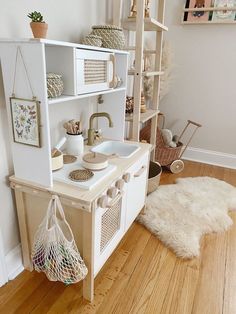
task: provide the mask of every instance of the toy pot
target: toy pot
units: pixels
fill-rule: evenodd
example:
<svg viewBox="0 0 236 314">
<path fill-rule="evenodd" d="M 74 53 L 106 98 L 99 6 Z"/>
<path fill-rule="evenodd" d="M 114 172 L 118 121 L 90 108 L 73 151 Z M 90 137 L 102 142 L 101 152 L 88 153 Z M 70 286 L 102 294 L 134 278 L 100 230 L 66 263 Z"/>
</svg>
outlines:
<svg viewBox="0 0 236 314">
<path fill-rule="evenodd" d="M 83 154 L 84 150 L 84 139 L 82 135 L 83 134 L 68 134 L 67 132 L 66 150 L 67 154 L 72 155 L 79 156 L 77 155 Z"/>
<path fill-rule="evenodd" d="M 48 28 L 48 24 L 43 22 L 31 22 L 30 24 L 34 38 L 46 38 Z"/>
</svg>

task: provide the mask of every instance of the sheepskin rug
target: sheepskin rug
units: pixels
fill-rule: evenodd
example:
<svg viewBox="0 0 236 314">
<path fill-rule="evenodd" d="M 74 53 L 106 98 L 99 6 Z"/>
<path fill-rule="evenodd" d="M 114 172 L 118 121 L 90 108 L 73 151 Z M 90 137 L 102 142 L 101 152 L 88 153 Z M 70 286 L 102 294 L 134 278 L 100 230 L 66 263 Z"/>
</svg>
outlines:
<svg viewBox="0 0 236 314">
<path fill-rule="evenodd" d="M 200 250 L 200 243 L 201 237 L 205 234 L 213 232 L 222 232 L 227 230 L 233 223 L 232 219 L 229 216 L 227 211 L 236 209 L 236 188 L 225 182 L 214 178 L 204 177 L 197 177 L 195 178 L 184 178 L 178 179 L 176 184 L 166 185 L 160 186 L 157 191 L 153 192 L 148 196 L 146 208 L 143 214 L 139 215 L 138 220 L 142 224 L 160 239 L 163 243 L 174 251 L 178 257 L 185 258 L 191 258 L 199 256 Z"/>
</svg>

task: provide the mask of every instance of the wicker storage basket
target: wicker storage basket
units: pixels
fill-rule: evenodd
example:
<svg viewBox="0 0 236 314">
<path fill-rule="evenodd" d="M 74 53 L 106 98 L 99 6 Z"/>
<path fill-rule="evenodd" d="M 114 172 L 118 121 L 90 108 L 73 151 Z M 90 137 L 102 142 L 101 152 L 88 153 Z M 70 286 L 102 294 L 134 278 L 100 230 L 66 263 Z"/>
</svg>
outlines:
<svg viewBox="0 0 236 314">
<path fill-rule="evenodd" d="M 83 39 L 82 44 L 87 45 L 96 46 L 101 47 L 102 45 L 102 37 L 96 35 L 90 34 L 88 35 Z"/>
<path fill-rule="evenodd" d="M 162 172 L 162 170 L 161 166 L 158 162 L 154 162 L 150 161 L 149 169 L 148 186 L 147 194 L 149 194 L 153 192 L 157 189 L 159 185 Z"/>
<path fill-rule="evenodd" d="M 122 28 L 112 25 L 97 25 L 92 27 L 92 29 L 93 29 L 91 34 L 102 37 L 102 46 L 106 48 L 115 49 L 116 49 L 120 50 L 124 48 L 125 44 L 125 37 Z"/>
<path fill-rule="evenodd" d="M 47 86 L 48 98 L 53 98 L 58 97 L 62 95 L 64 86 L 63 83 L 62 76 L 58 74 L 52 73 L 47 73 Z"/>
</svg>

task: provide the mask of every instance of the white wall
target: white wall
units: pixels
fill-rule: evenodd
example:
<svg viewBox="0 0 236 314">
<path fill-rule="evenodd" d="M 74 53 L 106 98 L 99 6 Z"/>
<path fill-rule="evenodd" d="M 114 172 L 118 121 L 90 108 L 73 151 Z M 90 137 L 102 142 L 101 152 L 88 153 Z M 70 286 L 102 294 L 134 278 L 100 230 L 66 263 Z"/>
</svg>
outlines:
<svg viewBox="0 0 236 314">
<path fill-rule="evenodd" d="M 0 12 L 0 38 L 25 38 L 32 37 L 27 14 L 32 11 L 41 11 L 45 20 L 49 25 L 48 38 L 76 42 L 80 42 L 81 38 L 89 32 L 91 25 L 102 22 L 106 15 L 106 2 L 104 2 L 104 6 L 100 6 L 97 0 L 89 0 L 85 1 L 81 0 L 59 1 L 49 0 L 23 0 L 19 1 L 15 0 L 7 1 L 0 0 L 1 9 Z M 0 142 L 1 146 L 0 153 L 0 227 L 3 237 L 5 255 L 11 251 L 19 242 L 18 228 L 15 208 L 11 191 L 8 185 L 8 176 L 13 173 L 13 169 L 9 141 L 8 128 L 6 124 L 7 120 L 1 71 L 0 72 Z M 53 142 L 57 141 L 59 134 L 53 138 Z M 76 112 L 74 104 L 73 106 L 73 114 Z M 85 108 L 82 100 L 81 108 Z M 54 111 L 52 107 L 51 113 Z M 78 115 L 80 113 L 78 108 Z"/>
<path fill-rule="evenodd" d="M 203 127 L 196 136 L 191 145 L 196 148 L 216 151 L 236 155 L 235 135 L 236 133 L 236 92 L 235 83 L 236 55 L 235 25 L 181 25 L 180 22 L 183 6 L 185 1 L 173 0 L 167 1 L 166 14 L 166 23 L 169 27 L 169 32 L 165 35 L 172 45 L 174 56 L 174 61 L 173 78 L 169 94 L 163 99 L 161 107 L 162 111 L 166 114 L 168 122 L 167 126 L 172 127 L 178 134 L 188 118 L 203 123 Z"/>
</svg>

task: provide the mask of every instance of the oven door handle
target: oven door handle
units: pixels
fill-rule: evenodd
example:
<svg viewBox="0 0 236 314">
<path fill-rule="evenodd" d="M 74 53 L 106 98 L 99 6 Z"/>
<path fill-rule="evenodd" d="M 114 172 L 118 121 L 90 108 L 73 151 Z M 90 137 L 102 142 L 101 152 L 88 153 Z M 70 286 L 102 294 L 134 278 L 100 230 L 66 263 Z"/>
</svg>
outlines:
<svg viewBox="0 0 236 314">
<path fill-rule="evenodd" d="M 119 201 L 123 196 L 124 193 L 121 191 L 119 191 L 119 192 L 115 198 L 107 205 L 107 208 L 112 208 L 118 201 L 119 203 Z"/>
<path fill-rule="evenodd" d="M 115 88 L 116 86 L 116 59 L 114 54 L 111 54 L 110 57 L 110 61 L 112 62 L 113 70 L 113 75 L 112 79 L 109 83 L 109 88 Z"/>
</svg>

